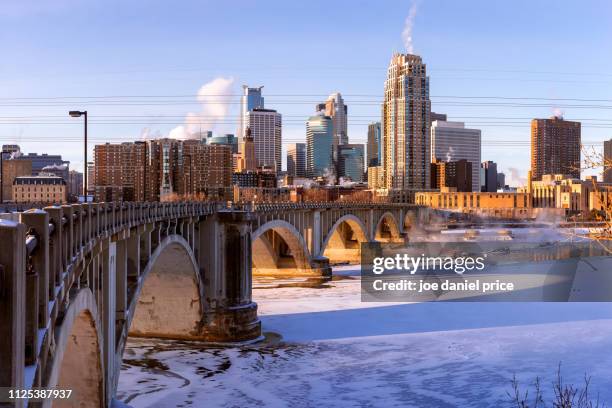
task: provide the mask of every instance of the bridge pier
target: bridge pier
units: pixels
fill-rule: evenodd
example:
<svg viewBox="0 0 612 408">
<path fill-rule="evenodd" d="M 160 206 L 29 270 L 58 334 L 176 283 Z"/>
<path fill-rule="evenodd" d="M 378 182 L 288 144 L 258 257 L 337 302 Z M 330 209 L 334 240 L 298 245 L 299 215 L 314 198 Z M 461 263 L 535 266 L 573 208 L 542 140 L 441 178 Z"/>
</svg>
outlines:
<svg viewBox="0 0 612 408">
<path fill-rule="evenodd" d="M 216 341 L 220 342 L 253 340 L 259 337 L 261 332 L 261 324 L 257 316 L 257 306 L 252 300 L 252 267 L 251 244 L 251 230 L 252 214 L 244 211 L 220 211 L 217 216 L 214 228 L 209 225 L 207 230 L 213 229 L 214 236 L 219 238 L 212 246 L 218 249 L 217 262 L 213 262 L 213 267 L 219 268 L 216 276 L 222 276 L 215 301 L 210 303 L 204 310 L 204 337 L 209 341 Z M 208 249 L 212 247 L 209 241 Z"/>
</svg>

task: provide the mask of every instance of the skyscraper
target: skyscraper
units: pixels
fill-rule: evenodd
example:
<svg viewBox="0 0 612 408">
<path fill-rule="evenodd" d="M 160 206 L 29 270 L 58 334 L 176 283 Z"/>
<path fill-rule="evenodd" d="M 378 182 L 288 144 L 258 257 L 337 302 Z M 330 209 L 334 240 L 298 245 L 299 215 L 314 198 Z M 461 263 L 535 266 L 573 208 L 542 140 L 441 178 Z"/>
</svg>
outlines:
<svg viewBox="0 0 612 408">
<path fill-rule="evenodd" d="M 332 159 L 333 141 L 333 126 L 331 117 L 320 114 L 309 118 L 307 122 L 307 177 L 329 176 L 333 174 L 333 163 Z"/>
<path fill-rule="evenodd" d="M 470 185 L 474 191 L 480 191 L 480 173 L 479 168 L 481 160 L 481 131 L 478 129 L 471 129 L 465 128 L 464 122 L 453 122 L 437 120 L 431 124 L 431 162 L 437 161 L 458 161 L 464 159 L 470 162 L 472 175 Z"/>
<path fill-rule="evenodd" d="M 237 133 L 238 138 L 242 138 L 245 134 L 246 128 L 245 120 L 246 121 L 247 112 L 251 111 L 255 109 L 261 109 L 265 108 L 264 103 L 264 98 L 262 95 L 262 90 L 263 86 L 251 88 L 247 85 L 243 85 L 243 93 L 241 97 L 239 120 L 238 132 Z"/>
<path fill-rule="evenodd" d="M 370 167 L 380 166 L 382 163 L 382 147 L 381 126 L 381 122 L 373 122 L 368 125 L 367 144 L 367 166 Z"/>
<path fill-rule="evenodd" d="M 364 173 L 364 144 L 343 144 L 338 146 L 338 176 L 345 179 L 349 179 L 354 182 L 362 182 Z"/>
<path fill-rule="evenodd" d="M 420 56 L 409 54 L 395 54 L 391 59 L 388 69 L 384 89 L 384 99 L 382 110 L 384 185 L 387 189 L 406 190 L 411 191 L 429 188 L 430 182 L 430 120 L 431 102 L 429 98 L 429 79 L 426 74 L 426 67 Z"/>
<path fill-rule="evenodd" d="M 580 178 L 581 127 L 580 122 L 565 121 L 561 116 L 555 116 L 548 119 L 533 119 L 531 122 L 531 168 L 533 180 L 541 180 L 543 175 L 548 174 L 560 174 L 574 178 Z"/>
<path fill-rule="evenodd" d="M 604 168 L 603 181 L 606 183 L 612 183 L 612 139 L 604 142 L 604 156 L 603 154 L 604 159 L 603 168 Z"/>
<path fill-rule="evenodd" d="M 497 192 L 497 164 L 492 161 L 486 161 L 481 163 L 482 172 L 480 173 L 484 175 L 484 183 L 481 184 L 481 191 L 486 192 Z"/>
<path fill-rule="evenodd" d="M 295 143 L 288 146 L 287 155 L 287 172 L 290 176 L 299 177 L 306 177 L 306 143 Z"/>
<path fill-rule="evenodd" d="M 257 165 L 256 161 L 254 141 L 250 129 L 247 129 L 245 136 L 243 137 L 239 147 L 241 164 L 239 166 L 239 171 L 252 171 L 256 170 Z"/>
<path fill-rule="evenodd" d="M 330 117 L 332 120 L 333 131 L 332 129 L 334 148 L 340 144 L 348 144 L 347 120 L 348 108 L 343 99 L 340 93 L 336 92 L 336 93 L 331 94 L 325 102 L 317 105 L 317 111 L 323 111 L 325 115 Z"/>
<path fill-rule="evenodd" d="M 282 157 L 281 159 L 282 127 L 282 122 L 281 115 L 277 111 L 270 109 L 256 108 L 247 112 L 245 124 L 246 128 L 250 130 L 253 140 L 255 148 L 255 155 L 257 167 L 269 167 L 274 169 L 277 173 L 281 171 Z"/>
</svg>

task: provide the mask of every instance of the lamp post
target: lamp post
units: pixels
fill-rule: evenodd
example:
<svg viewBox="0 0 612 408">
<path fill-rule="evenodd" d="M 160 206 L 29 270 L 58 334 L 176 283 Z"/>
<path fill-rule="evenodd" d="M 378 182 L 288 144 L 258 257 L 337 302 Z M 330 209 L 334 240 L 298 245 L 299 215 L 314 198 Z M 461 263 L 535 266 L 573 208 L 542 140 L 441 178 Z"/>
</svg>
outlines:
<svg viewBox="0 0 612 408">
<path fill-rule="evenodd" d="M 72 117 L 77 117 L 84 116 L 84 154 L 83 158 L 84 162 L 83 177 L 83 198 L 84 202 L 88 202 L 87 180 L 88 176 L 87 159 L 87 111 L 69 111 L 69 115 Z"/>
</svg>

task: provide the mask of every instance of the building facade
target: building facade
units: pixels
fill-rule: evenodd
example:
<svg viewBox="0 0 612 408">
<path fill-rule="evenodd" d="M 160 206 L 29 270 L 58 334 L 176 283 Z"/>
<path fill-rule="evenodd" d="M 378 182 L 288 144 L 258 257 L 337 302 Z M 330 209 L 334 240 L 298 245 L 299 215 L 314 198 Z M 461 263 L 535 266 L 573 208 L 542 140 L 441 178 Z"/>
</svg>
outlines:
<svg viewBox="0 0 612 408">
<path fill-rule="evenodd" d="M 312 178 L 317 177 L 326 177 L 334 174 L 333 155 L 333 126 L 331 117 L 323 115 L 316 115 L 309 118 L 306 125 L 307 141 L 307 155 L 306 168 L 307 176 Z"/>
<path fill-rule="evenodd" d="M 384 99 L 382 111 L 384 188 L 412 192 L 429 188 L 430 183 L 430 118 L 431 104 L 429 96 L 429 79 L 426 73 L 426 67 L 420 56 L 409 54 L 394 54 L 387 70 L 387 77 L 384 87 Z"/>
<path fill-rule="evenodd" d="M 455 161 L 442 161 L 434 159 L 431 164 L 431 189 L 455 188 L 459 192 L 469 192 L 473 191 L 472 178 L 473 180 L 472 163 L 469 161 L 464 159 Z"/>
<path fill-rule="evenodd" d="M 343 144 L 338 146 L 338 176 L 343 178 L 345 181 L 349 180 L 355 182 L 362 182 L 364 174 L 364 144 Z"/>
<path fill-rule="evenodd" d="M 176 196 L 191 197 L 222 197 L 231 186 L 232 164 L 231 146 L 226 144 L 208 144 L 200 140 L 155 139 L 144 142 L 99 145 L 95 147 L 95 176 L 96 180 L 95 197 L 97 201 L 162 201 Z"/>
<path fill-rule="evenodd" d="M 478 129 L 473 129 L 465 128 L 464 122 L 453 122 L 437 120 L 432 122 L 431 129 L 431 162 L 438 161 L 453 161 L 466 160 L 471 163 L 471 181 L 472 191 L 480 191 L 480 174 L 479 167 L 481 160 L 481 131 Z"/>
<path fill-rule="evenodd" d="M 481 183 L 481 191 L 486 192 L 497 192 L 497 164 L 492 161 L 486 161 L 481 163 L 481 175 L 485 178 Z"/>
<path fill-rule="evenodd" d="M 246 124 L 247 112 L 257 109 L 261 109 L 265 108 L 264 102 L 264 98 L 262 95 L 263 86 L 257 87 L 250 87 L 247 85 L 242 85 L 243 93 L 241 97 L 240 106 L 239 123 L 237 135 L 241 139 L 246 133 Z"/>
<path fill-rule="evenodd" d="M 251 137 L 253 137 L 257 167 L 271 167 L 275 169 L 277 173 L 281 171 L 282 158 L 281 157 L 282 133 L 282 121 L 281 114 L 271 109 L 256 108 L 246 113 L 245 127 L 250 130 Z"/>
<path fill-rule="evenodd" d="M 603 166 L 603 181 L 606 183 L 612 183 L 612 139 L 604 141 L 604 152 L 603 157 L 604 161 Z"/>
<path fill-rule="evenodd" d="M 69 201 L 73 201 L 79 196 L 83 194 L 83 173 L 79 172 L 75 170 L 70 170 L 68 177 L 67 188 L 67 192 Z"/>
<path fill-rule="evenodd" d="M 367 144 L 367 167 L 371 167 L 380 166 L 382 163 L 382 143 L 381 122 L 373 122 L 368 125 Z"/>
<path fill-rule="evenodd" d="M 332 120 L 333 145 L 335 149 L 339 145 L 348 143 L 348 128 L 347 124 L 348 108 L 343 99 L 340 93 L 332 93 L 325 102 L 317 105 L 317 111 L 322 112 L 327 116 L 329 116 Z"/>
<path fill-rule="evenodd" d="M 15 202 L 20 203 L 62 204 L 67 203 L 67 193 L 66 182 L 63 178 L 55 176 L 22 176 L 17 178 L 13 181 L 12 194 Z"/>
<path fill-rule="evenodd" d="M 28 176 L 32 176 L 32 162 L 28 160 L 22 160 L 6 159 L 6 158 L 2 160 L 1 166 L 2 166 L 1 170 L 2 174 L 1 197 L 3 202 L 10 201 L 14 201 L 13 194 L 13 182 L 17 177 Z"/>
<path fill-rule="evenodd" d="M 287 171 L 288 175 L 301 178 L 306 177 L 306 143 L 295 143 L 289 145 L 287 149 Z"/>
<path fill-rule="evenodd" d="M 555 116 L 548 119 L 533 119 L 531 122 L 531 170 L 533 180 L 540 180 L 544 174 L 561 174 L 571 178 L 580 178 L 581 131 L 581 126 L 580 122 L 565 121 L 561 116 Z"/>
</svg>

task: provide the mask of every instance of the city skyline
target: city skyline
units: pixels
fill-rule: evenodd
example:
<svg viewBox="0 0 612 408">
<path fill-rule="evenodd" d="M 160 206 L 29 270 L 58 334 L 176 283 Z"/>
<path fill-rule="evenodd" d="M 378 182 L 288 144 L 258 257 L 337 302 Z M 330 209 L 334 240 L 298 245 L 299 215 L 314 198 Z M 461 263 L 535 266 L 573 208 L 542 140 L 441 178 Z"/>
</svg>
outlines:
<svg viewBox="0 0 612 408">
<path fill-rule="evenodd" d="M 255 15 L 264 24 L 274 17 L 249 4 L 244 15 L 234 15 L 228 24 L 212 17 L 207 25 L 190 24 L 192 15 L 227 16 L 231 8 L 219 4 L 186 2 L 180 10 L 152 3 L 137 21 L 127 18 L 132 6 L 124 5 L 126 15 L 104 13 L 105 8 L 113 9 L 118 3 L 98 3 L 84 7 L 73 1 L 56 2 L 52 7 L 33 1 L 6 5 L 0 15 L 0 22 L 6 31 L 5 60 L 13 62 L 0 67 L 3 85 L 0 94 L 5 100 L 0 128 L 2 143 L 19 143 L 24 152 L 63 153 L 73 169 L 82 169 L 80 150 L 81 124 L 66 117 L 68 108 L 88 109 L 90 113 L 90 158 L 95 143 L 138 140 L 177 134 L 193 114 L 224 116 L 211 126 L 216 133 L 237 133 L 238 105 L 241 85 L 265 86 L 266 105 L 283 115 L 283 169 L 288 144 L 305 141 L 304 124 L 312 111 L 312 104 L 321 102 L 331 93 L 340 92 L 351 109 L 347 118 L 351 143 L 366 144 L 368 123 L 379 120 L 386 66 L 393 51 L 406 52 L 401 36 L 411 2 L 375 4 L 353 9 L 345 3 L 330 4 L 328 17 L 309 19 L 313 12 L 309 7 L 270 2 L 268 6 L 287 16 L 287 21 L 266 27 L 266 35 L 276 38 L 273 49 L 255 46 L 246 50 L 234 46 L 247 38 L 242 19 Z M 419 2 L 412 30 L 414 52 L 426 61 L 431 82 L 432 110 L 448 114 L 448 120 L 465 122 L 467 127 L 482 129 L 483 141 L 482 159 L 496 161 L 512 186 L 517 184 L 516 172 L 525 180 L 530 156 L 521 153 L 529 143 L 529 125 L 532 118 L 552 116 L 556 107 L 569 120 L 582 121 L 584 143 L 608 141 L 611 134 L 604 107 L 585 108 L 577 105 L 608 105 L 604 102 L 557 101 L 561 98 L 603 99 L 610 88 L 611 57 L 602 52 L 611 36 L 610 28 L 603 22 L 611 6 L 605 2 L 593 2 L 597 7 L 579 7 L 567 2 L 530 4 L 531 12 L 526 13 L 526 2 L 510 5 L 494 5 L 478 1 L 441 6 L 439 1 Z M 333 30 L 340 39 L 360 44 L 357 52 L 349 47 L 320 47 L 309 38 L 315 32 Z M 20 98 L 118 95 L 147 96 L 104 103 L 96 99 L 16 100 Z M 357 27 L 375 12 L 389 23 L 372 33 L 363 33 Z M 188 102 L 160 103 L 150 95 L 196 95 L 200 89 L 201 96 Z M 460 99 L 440 98 L 444 96 L 550 98 L 533 102 L 523 99 L 517 101 Z M 96 35 L 95 27 L 111 20 L 117 28 L 103 43 Z M 187 19 L 180 27 L 149 23 L 165 15 Z M 443 25 L 453 17 L 479 28 L 464 30 Z M 216 105 L 205 92 L 229 92 L 235 97 L 221 97 L 227 104 Z M 325 28 L 343 12 L 356 22 Z M 574 29 L 567 31 L 555 22 L 571 17 Z M 325 64 L 314 63 L 311 58 L 316 48 Z M 75 23 L 87 11 L 89 24 Z M 49 25 L 66 27 L 63 31 L 49 30 Z M 528 14 L 540 16 L 534 26 Z M 29 33 L 28 38 L 15 34 L 23 30 Z M 199 52 L 191 56 L 196 42 Z"/>
</svg>

